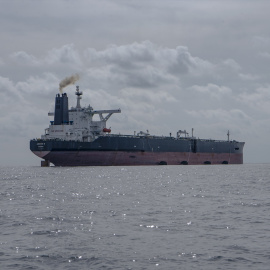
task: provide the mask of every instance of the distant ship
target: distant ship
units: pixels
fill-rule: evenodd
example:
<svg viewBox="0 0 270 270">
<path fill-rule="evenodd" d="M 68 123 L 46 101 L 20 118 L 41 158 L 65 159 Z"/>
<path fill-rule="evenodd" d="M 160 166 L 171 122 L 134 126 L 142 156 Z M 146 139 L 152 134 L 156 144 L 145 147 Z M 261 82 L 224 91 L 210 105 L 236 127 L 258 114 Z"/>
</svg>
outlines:
<svg viewBox="0 0 270 270">
<path fill-rule="evenodd" d="M 50 125 L 40 139 L 32 139 L 30 142 L 30 149 L 34 154 L 43 159 L 41 166 L 47 166 L 51 163 L 56 166 L 105 166 L 170 165 L 188 165 L 211 164 L 242 164 L 244 143 L 229 139 L 229 131 L 227 135 L 229 140 L 200 139 L 190 135 L 186 131 L 178 130 L 176 137 L 171 136 L 158 136 L 150 135 L 149 132 L 142 132 L 132 135 L 111 134 L 111 129 L 106 127 L 107 120 L 115 113 L 121 113 L 121 109 L 111 110 L 94 110 L 90 105 L 82 108 L 80 104 L 82 93 L 77 85 L 75 94 L 77 97 L 77 105 L 69 109 L 68 104 L 68 97 L 66 93 L 56 95 L 55 102 L 55 113 L 49 112 L 48 116 L 54 116 L 54 121 L 50 121 Z M 99 115 L 99 121 L 92 120 L 94 115 Z"/>
</svg>

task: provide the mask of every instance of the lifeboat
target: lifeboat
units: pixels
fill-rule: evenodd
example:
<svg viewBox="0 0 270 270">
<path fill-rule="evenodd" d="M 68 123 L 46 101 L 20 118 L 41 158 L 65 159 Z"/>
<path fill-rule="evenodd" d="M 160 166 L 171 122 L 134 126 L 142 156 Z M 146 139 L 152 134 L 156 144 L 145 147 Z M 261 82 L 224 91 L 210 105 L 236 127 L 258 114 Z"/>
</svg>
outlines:
<svg viewBox="0 0 270 270">
<path fill-rule="evenodd" d="M 105 128 L 103 128 L 103 132 L 105 132 L 110 133 L 111 131 L 111 129 Z"/>
</svg>

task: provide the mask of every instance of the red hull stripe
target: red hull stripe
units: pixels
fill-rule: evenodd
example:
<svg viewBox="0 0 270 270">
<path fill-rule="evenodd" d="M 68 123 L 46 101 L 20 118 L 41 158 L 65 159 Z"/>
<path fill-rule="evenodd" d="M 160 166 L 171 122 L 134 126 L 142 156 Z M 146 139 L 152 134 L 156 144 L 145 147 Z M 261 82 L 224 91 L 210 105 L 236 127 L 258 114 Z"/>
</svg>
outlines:
<svg viewBox="0 0 270 270">
<path fill-rule="evenodd" d="M 243 154 L 217 153 L 203 153 L 181 152 L 163 152 L 159 153 L 155 152 L 130 152 L 112 151 L 108 152 L 100 151 L 93 151 L 89 152 L 85 151 L 53 151 L 42 157 L 46 160 L 48 160 L 56 166 L 121 166 L 154 165 L 177 165 L 186 164 L 190 165 L 211 164 L 243 164 Z"/>
</svg>

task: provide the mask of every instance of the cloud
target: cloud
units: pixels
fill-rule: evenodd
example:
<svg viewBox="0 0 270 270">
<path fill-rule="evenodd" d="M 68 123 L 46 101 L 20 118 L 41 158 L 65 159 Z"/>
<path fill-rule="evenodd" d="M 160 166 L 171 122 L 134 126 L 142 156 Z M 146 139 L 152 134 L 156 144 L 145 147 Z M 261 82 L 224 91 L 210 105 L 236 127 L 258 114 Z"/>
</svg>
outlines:
<svg viewBox="0 0 270 270">
<path fill-rule="evenodd" d="M 22 65 L 45 66 L 64 65 L 69 67 L 69 68 L 73 66 L 78 67 L 82 65 L 81 59 L 79 54 L 75 49 L 73 44 L 67 44 L 59 48 L 55 48 L 49 51 L 45 56 L 45 57 L 38 58 L 23 51 L 13 52 L 10 56 L 12 60 L 17 62 L 17 63 Z"/>
<path fill-rule="evenodd" d="M 270 59 L 270 52 L 260 52 L 259 55 L 263 58 L 268 59 L 266 60 Z"/>
<path fill-rule="evenodd" d="M 88 48 L 84 53 L 86 65 L 92 65 L 87 71 L 87 75 L 94 79 L 91 81 L 101 81 L 102 77 L 108 79 L 116 84 L 118 79 L 119 87 L 128 87 L 130 86 L 140 88 L 157 88 L 168 85 L 177 85 L 188 80 L 195 77 L 212 76 L 215 65 L 201 58 L 192 56 L 187 47 L 183 47 L 179 46 L 173 49 L 165 47 L 158 46 L 149 41 L 145 41 L 141 43 L 135 43 L 118 46 L 110 46 L 102 51 L 98 51 L 92 48 Z"/>
<path fill-rule="evenodd" d="M 0 77 L 0 93 L 2 98 L 1 101 L 3 101 L 3 99 L 8 97 L 10 96 L 18 98 L 16 91 L 16 89 L 13 82 L 12 83 L 11 79 L 4 77 Z"/>
<path fill-rule="evenodd" d="M 80 67 L 82 64 L 81 58 L 79 54 L 75 49 L 73 44 L 69 44 L 65 45 L 60 48 L 55 48 L 49 51 L 46 57 L 45 59 L 44 57 L 44 62 L 49 65 L 53 65 L 57 64 L 67 65 L 70 67 L 74 66 L 76 67 Z"/>
<path fill-rule="evenodd" d="M 204 110 L 186 110 L 187 115 L 191 116 L 191 121 L 195 123 L 196 136 L 198 136 L 201 138 L 226 139 L 226 134 L 229 129 L 231 134 L 231 139 L 245 141 L 247 134 L 251 135 L 250 128 L 253 122 L 253 118 L 240 109 L 232 109 L 228 110 L 222 109 L 206 109 Z M 245 130 L 246 134 L 242 131 Z"/>
<path fill-rule="evenodd" d="M 270 40 L 269 36 L 259 36 L 257 35 L 252 37 L 253 46 L 261 48 L 269 48 L 270 44 Z"/>
<path fill-rule="evenodd" d="M 177 102 L 176 98 L 172 95 L 169 93 L 165 91 L 146 91 L 143 89 L 126 88 L 121 90 L 121 93 L 123 97 L 126 97 L 132 101 L 136 101 L 136 100 L 140 102 L 149 103 L 153 102 L 156 104 L 160 104 L 166 102 Z"/>
<path fill-rule="evenodd" d="M 44 77 L 30 77 L 27 81 L 15 83 L 7 78 L 0 77 L 0 90 L 1 108 L 0 115 L 1 135 L 4 140 L 10 137 L 16 138 L 23 137 L 31 137 L 31 134 L 39 133 L 44 127 L 44 125 L 47 121 L 47 111 L 49 110 L 48 106 L 53 100 L 50 94 L 54 94 L 52 82 L 56 77 L 50 74 L 44 74 Z"/>
<path fill-rule="evenodd" d="M 244 74 L 240 73 L 239 76 L 242 80 L 251 81 L 259 80 L 260 78 L 260 76 L 253 74 Z"/>
<path fill-rule="evenodd" d="M 222 119 L 222 121 L 229 122 L 233 120 L 250 122 L 250 117 L 245 113 L 242 111 L 238 109 L 232 109 L 228 111 L 227 111 L 223 109 L 218 109 L 216 110 L 197 110 L 199 111 L 192 110 L 188 111 L 187 109 L 187 113 L 193 116 L 193 117 L 207 119 L 216 119 L 214 120 L 219 121 Z"/>
<path fill-rule="evenodd" d="M 33 74 L 40 74 L 40 70 L 50 70 L 50 72 L 56 72 L 61 76 L 66 77 L 73 73 L 77 73 L 84 78 L 86 78 L 93 87 L 97 87 L 119 89 L 127 87 L 131 87 L 151 89 L 157 89 L 168 86 L 179 89 L 180 85 L 186 88 L 190 87 L 191 83 L 201 85 L 206 84 L 210 85 L 209 81 L 217 85 L 229 77 L 233 77 L 241 76 L 242 79 L 248 79 L 255 78 L 253 74 L 248 74 L 240 73 L 241 67 L 234 59 L 228 59 L 219 63 L 212 63 L 209 61 L 192 55 L 187 47 L 181 46 L 174 48 L 161 47 L 149 41 L 145 41 L 140 43 L 135 42 L 130 44 L 117 46 L 112 45 L 103 50 L 97 50 L 93 48 L 88 48 L 83 51 L 78 51 L 73 44 L 68 44 L 48 51 L 45 56 L 39 58 L 22 51 L 13 53 L 10 57 L 20 65 L 33 66 L 32 70 Z M 220 91 L 225 91 L 225 88 Z"/>
<path fill-rule="evenodd" d="M 169 62 L 168 64 L 169 68 L 168 68 L 171 73 L 180 76 L 183 74 L 190 74 L 193 76 L 202 76 L 211 72 L 214 66 L 213 64 L 205 60 L 201 59 L 198 57 L 193 57 L 189 52 L 187 47 L 183 47 L 179 46 L 174 50 L 169 50 L 170 54 L 168 57 Z"/>
<path fill-rule="evenodd" d="M 248 105 L 249 108 L 251 108 L 259 113 L 260 113 L 260 117 L 267 118 L 269 117 L 270 113 L 270 85 L 266 85 L 268 86 L 263 86 L 256 89 L 255 90 L 255 91 L 250 93 L 248 92 L 243 93 L 238 96 L 238 100 Z M 261 116 L 262 113 L 265 116 Z"/>
<path fill-rule="evenodd" d="M 30 55 L 23 51 L 19 51 L 11 54 L 11 58 L 19 64 L 24 65 L 31 65 L 35 66 L 40 64 L 37 58 L 32 55 Z"/>
<path fill-rule="evenodd" d="M 227 60 L 223 61 L 223 64 L 229 68 L 234 70 L 236 72 L 241 70 L 242 69 L 240 65 L 233 59 L 225 59 Z"/>
<path fill-rule="evenodd" d="M 224 97 L 224 95 L 230 95 L 232 92 L 233 91 L 229 88 L 224 86 L 220 86 L 213 84 L 209 84 L 205 86 L 203 86 L 195 85 L 191 87 L 190 88 L 191 91 L 195 91 L 202 94 L 205 94 L 211 97 L 218 99 L 220 99 Z"/>
<path fill-rule="evenodd" d="M 117 45 L 112 45 L 102 51 L 98 51 L 90 47 L 85 53 L 86 56 L 88 56 L 90 62 L 97 61 L 110 64 L 116 64 L 124 68 L 130 68 L 138 66 L 136 65 L 141 65 L 148 62 L 152 62 L 155 58 L 155 51 L 158 49 L 156 45 L 148 41 L 143 41 L 145 42 L 139 43 L 135 42 L 135 43 L 127 45 L 115 46 Z"/>
</svg>

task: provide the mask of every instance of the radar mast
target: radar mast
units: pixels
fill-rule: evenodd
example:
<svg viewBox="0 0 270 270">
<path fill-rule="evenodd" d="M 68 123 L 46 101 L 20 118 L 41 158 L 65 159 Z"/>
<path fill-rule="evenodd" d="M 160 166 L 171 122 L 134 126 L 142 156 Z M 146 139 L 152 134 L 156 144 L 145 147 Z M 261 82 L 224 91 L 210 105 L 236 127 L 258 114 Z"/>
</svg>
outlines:
<svg viewBox="0 0 270 270">
<path fill-rule="evenodd" d="M 81 108 L 80 101 L 81 97 L 82 99 L 81 95 L 83 94 L 82 91 L 79 91 L 79 86 L 76 86 L 76 90 L 75 95 L 77 95 L 77 104 L 76 108 L 78 109 Z"/>
</svg>

